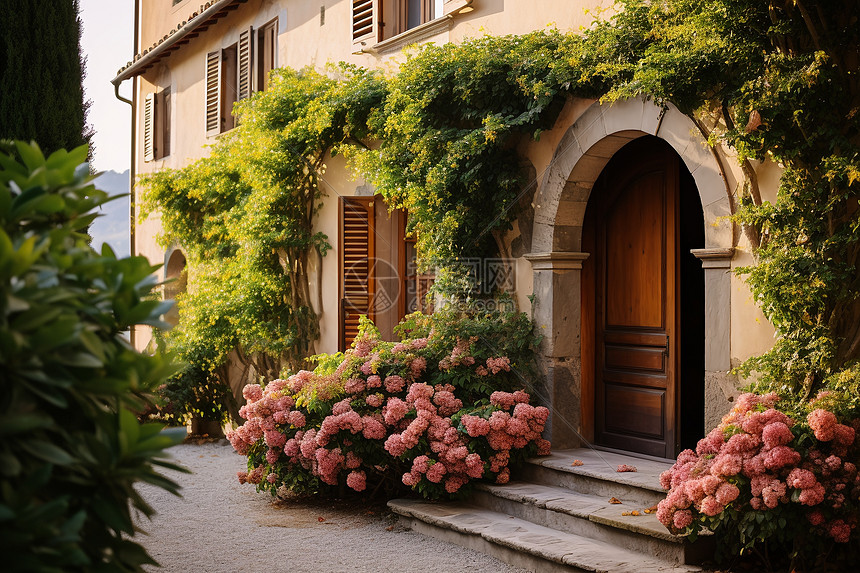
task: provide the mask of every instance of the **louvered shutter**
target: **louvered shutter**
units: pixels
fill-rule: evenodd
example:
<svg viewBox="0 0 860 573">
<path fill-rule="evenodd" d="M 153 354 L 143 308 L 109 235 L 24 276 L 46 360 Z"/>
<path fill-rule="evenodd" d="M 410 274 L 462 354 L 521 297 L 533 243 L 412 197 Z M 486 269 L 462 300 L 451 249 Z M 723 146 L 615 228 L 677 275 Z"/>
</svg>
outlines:
<svg viewBox="0 0 860 573">
<path fill-rule="evenodd" d="M 252 91 L 253 43 L 253 29 L 250 28 L 240 33 L 238 45 L 238 82 L 237 99 L 242 100 L 249 97 Z"/>
<path fill-rule="evenodd" d="M 353 0 L 352 27 L 352 35 L 353 41 L 357 41 L 372 34 L 374 26 L 374 4 L 375 0 Z"/>
<path fill-rule="evenodd" d="M 340 340 L 342 351 L 349 347 L 358 333 L 359 319 L 362 314 L 373 318 L 370 308 L 375 289 L 374 278 L 372 274 L 374 255 L 374 231 L 373 202 L 371 198 L 343 198 L 341 205 L 341 279 Z"/>
<path fill-rule="evenodd" d="M 206 117 L 206 130 L 208 135 L 220 133 L 220 114 L 219 87 L 220 51 L 207 53 L 206 66 L 206 103 L 205 107 Z"/>
<path fill-rule="evenodd" d="M 147 162 L 155 160 L 155 94 L 151 93 L 146 95 L 144 100 L 143 121 L 143 139 L 144 161 Z"/>
<path fill-rule="evenodd" d="M 435 15 L 434 4 L 434 0 L 421 0 L 421 5 L 422 15 L 421 22 L 422 24 L 430 21 L 434 19 Z"/>
</svg>

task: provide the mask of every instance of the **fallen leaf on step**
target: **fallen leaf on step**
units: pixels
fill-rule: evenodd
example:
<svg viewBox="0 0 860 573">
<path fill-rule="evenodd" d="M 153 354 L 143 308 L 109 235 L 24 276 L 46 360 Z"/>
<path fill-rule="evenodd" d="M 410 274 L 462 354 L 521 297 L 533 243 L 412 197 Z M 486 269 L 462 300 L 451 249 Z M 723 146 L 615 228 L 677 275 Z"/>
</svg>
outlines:
<svg viewBox="0 0 860 573">
<path fill-rule="evenodd" d="M 620 473 L 621 472 L 637 472 L 637 468 L 633 466 L 625 464 L 622 464 L 618 466 L 616 471 Z"/>
<path fill-rule="evenodd" d="M 320 522 L 324 522 L 325 520 L 325 518 L 320 516 L 319 518 L 318 516 L 318 521 Z"/>
<path fill-rule="evenodd" d="M 616 498 L 614 497 L 613 497 L 609 499 L 609 503 L 612 504 L 621 504 L 622 502 Z"/>
<path fill-rule="evenodd" d="M 572 468 L 573 467 L 575 467 L 582 466 L 583 464 L 582 460 L 576 459 L 571 463 Z"/>
<path fill-rule="evenodd" d="M 657 505 L 656 504 L 651 507 L 644 510 L 645 515 L 646 514 L 649 514 L 656 513 L 657 509 Z"/>
<path fill-rule="evenodd" d="M 639 516 L 640 514 L 641 513 L 637 510 L 632 510 L 634 511 L 624 512 L 623 511 L 622 516 Z"/>
</svg>

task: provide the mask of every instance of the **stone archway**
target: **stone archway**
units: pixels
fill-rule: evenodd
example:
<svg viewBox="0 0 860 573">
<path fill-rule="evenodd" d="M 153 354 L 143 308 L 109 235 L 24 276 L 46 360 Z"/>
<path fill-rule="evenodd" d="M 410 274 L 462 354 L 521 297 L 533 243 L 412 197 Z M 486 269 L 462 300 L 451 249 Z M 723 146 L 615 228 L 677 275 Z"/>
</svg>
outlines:
<svg viewBox="0 0 860 573">
<path fill-rule="evenodd" d="M 550 164 L 544 173 L 534 201 L 535 211 L 531 253 L 525 256 L 533 265 L 536 321 L 543 336 L 541 351 L 545 385 L 542 394 L 551 407 L 549 437 L 556 448 L 579 446 L 588 428 L 583 427 L 581 396 L 581 319 L 580 312 L 582 263 L 590 254 L 582 252 L 582 231 L 586 208 L 593 185 L 611 157 L 627 143 L 645 135 L 653 135 L 667 142 L 681 158 L 694 179 L 704 212 L 705 247 L 693 253 L 702 260 L 705 271 L 705 357 L 706 411 L 709 401 L 719 400 L 714 388 L 730 367 L 730 265 L 736 237 L 734 227 L 725 217 L 734 212 L 730 184 L 719 160 L 709 147 L 692 120 L 670 105 L 663 108 L 643 99 L 630 99 L 610 105 L 593 104 L 577 119 L 560 140 Z"/>
<path fill-rule="evenodd" d="M 165 283 L 163 287 L 163 296 L 164 300 L 173 300 L 177 295 L 186 291 L 187 287 L 187 262 L 184 252 L 178 248 L 174 248 L 165 254 L 164 275 Z M 175 304 L 164 316 L 164 321 L 175 327 L 178 322 L 179 318 L 177 306 Z"/>
</svg>

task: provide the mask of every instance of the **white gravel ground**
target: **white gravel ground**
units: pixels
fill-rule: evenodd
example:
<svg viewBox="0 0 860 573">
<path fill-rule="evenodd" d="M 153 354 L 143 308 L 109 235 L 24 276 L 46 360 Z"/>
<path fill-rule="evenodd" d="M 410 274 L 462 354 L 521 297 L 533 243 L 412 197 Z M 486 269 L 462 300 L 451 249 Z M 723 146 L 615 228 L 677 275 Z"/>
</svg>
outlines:
<svg viewBox="0 0 860 573">
<path fill-rule="evenodd" d="M 245 458 L 235 453 L 226 441 L 211 443 L 178 445 L 169 450 L 178 463 L 192 470 L 193 474 L 166 473 L 181 484 L 183 497 L 178 498 L 156 488 L 144 485 L 139 489 L 158 513 L 150 523 L 144 518 L 141 526 L 149 534 L 138 539 L 163 567 L 160 571 L 189 573 L 252 572 L 276 573 L 371 572 L 490 572 L 511 573 L 522 571 L 480 553 L 418 534 L 400 527 L 393 516 L 382 508 L 369 509 L 353 505 L 346 511 L 329 502 L 275 501 L 266 493 L 257 493 L 252 485 L 239 485 L 235 472 L 244 469 Z"/>
</svg>

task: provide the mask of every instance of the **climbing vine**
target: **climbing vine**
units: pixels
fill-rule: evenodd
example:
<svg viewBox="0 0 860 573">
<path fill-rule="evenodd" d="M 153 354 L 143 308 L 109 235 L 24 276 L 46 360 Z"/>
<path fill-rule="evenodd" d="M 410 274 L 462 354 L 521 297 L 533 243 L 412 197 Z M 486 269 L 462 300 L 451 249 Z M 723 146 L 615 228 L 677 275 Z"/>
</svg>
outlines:
<svg viewBox="0 0 860 573">
<path fill-rule="evenodd" d="M 317 329 L 307 285 L 307 256 L 327 249 L 326 238 L 312 233 L 326 151 L 347 153 L 355 170 L 371 181 L 390 206 L 406 208 L 424 261 L 479 255 L 503 248 L 500 236 L 529 201 L 528 166 L 517 152 L 518 144 L 552 126 L 568 97 L 618 99 L 639 96 L 674 105 L 691 117 L 712 144 L 723 144 L 735 150 L 744 175 L 736 217 L 755 250 L 757 265 L 746 270 L 752 293 L 780 334 L 772 350 L 746 363 L 744 371 L 759 370 L 763 384 L 802 398 L 860 356 L 860 274 L 857 269 L 860 171 L 858 17 L 852 1 L 666 0 L 619 0 L 612 11 L 598 13 L 593 26 L 576 34 L 549 29 L 521 36 L 483 37 L 454 44 L 417 48 L 391 77 L 343 66 L 333 75 L 281 70 L 272 89 L 239 106 L 240 128 L 214 146 L 212 156 L 182 170 L 157 174 L 149 179 L 149 207 L 161 209 L 167 236 L 192 252 L 194 288 L 183 303 L 183 323 L 176 337 L 216 346 L 213 365 L 233 346 L 260 357 L 280 356 L 292 365 L 310 352 Z M 765 160 L 784 167 L 776 202 L 762 200 L 754 167 Z"/>
<path fill-rule="evenodd" d="M 227 379 L 226 360 L 234 350 L 240 362 L 266 378 L 277 377 L 283 368 L 297 369 L 314 352 L 319 330 L 309 279 L 312 257 L 323 256 L 329 247 L 327 237 L 312 228 L 321 199 L 319 180 L 324 175 L 326 153 L 347 141 L 366 138 L 365 118 L 382 97 L 382 82 L 376 74 L 342 65 L 330 77 L 313 71 L 278 70 L 267 91 L 237 105 L 236 112 L 241 127 L 225 135 L 212 147 L 210 156 L 181 169 L 160 171 L 141 179 L 146 188 L 143 217 L 158 209 L 164 231 L 161 240 L 164 245 L 179 243 L 186 250 L 190 269 L 188 293 L 179 296 L 180 323 L 167 339 L 185 360 Z"/>
</svg>

